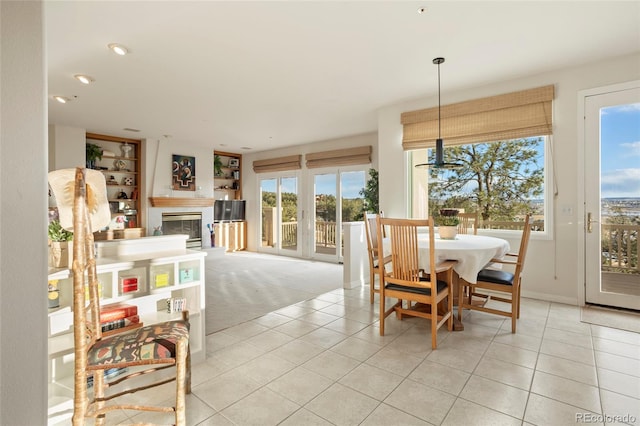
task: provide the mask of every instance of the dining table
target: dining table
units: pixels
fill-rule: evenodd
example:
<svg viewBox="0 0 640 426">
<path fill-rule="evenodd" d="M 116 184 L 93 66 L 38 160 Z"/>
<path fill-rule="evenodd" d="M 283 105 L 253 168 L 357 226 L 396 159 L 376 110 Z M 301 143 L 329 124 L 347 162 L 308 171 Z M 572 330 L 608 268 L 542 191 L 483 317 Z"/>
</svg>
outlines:
<svg viewBox="0 0 640 426">
<path fill-rule="evenodd" d="M 458 262 L 454 265 L 454 281 L 453 285 L 454 303 L 457 304 L 458 288 L 458 277 L 470 283 L 476 283 L 478 273 L 484 268 L 490 265 L 492 259 L 503 259 L 510 249 L 509 242 L 501 238 L 482 235 L 468 234 L 458 234 L 452 239 L 444 239 L 439 237 L 436 228 L 435 237 L 435 257 L 437 264 L 447 260 L 454 260 Z M 418 254 L 421 267 L 427 272 L 430 268 L 429 233 L 418 233 Z M 388 237 L 383 239 L 383 252 L 386 256 L 391 254 L 391 245 Z M 454 331 L 463 330 L 464 326 L 454 317 Z M 501 264 L 495 264 L 490 267 L 500 268 Z"/>
</svg>

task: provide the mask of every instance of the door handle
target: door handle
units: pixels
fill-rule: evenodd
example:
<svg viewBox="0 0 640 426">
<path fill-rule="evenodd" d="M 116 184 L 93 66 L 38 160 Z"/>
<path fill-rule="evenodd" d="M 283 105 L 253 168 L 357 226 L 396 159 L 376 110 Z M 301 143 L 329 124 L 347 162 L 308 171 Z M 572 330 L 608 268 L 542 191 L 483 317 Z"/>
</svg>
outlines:
<svg viewBox="0 0 640 426">
<path fill-rule="evenodd" d="M 587 214 L 587 231 L 588 233 L 592 233 L 592 225 L 593 223 L 597 223 L 599 222 L 592 219 L 592 214 L 593 213 L 589 212 Z"/>
</svg>

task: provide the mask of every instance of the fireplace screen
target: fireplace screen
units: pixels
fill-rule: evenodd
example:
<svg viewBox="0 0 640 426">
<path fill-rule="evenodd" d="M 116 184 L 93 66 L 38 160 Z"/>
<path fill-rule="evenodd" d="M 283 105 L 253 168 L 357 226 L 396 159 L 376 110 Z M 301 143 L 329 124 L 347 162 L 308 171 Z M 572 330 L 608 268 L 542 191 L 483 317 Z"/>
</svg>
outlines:
<svg viewBox="0 0 640 426">
<path fill-rule="evenodd" d="M 187 248 L 202 248 L 202 241 L 201 237 L 202 227 L 202 217 L 201 213 L 195 213 L 190 212 L 186 213 L 162 213 L 162 229 L 164 235 L 168 235 L 183 234 L 188 236 L 186 244 Z"/>
</svg>

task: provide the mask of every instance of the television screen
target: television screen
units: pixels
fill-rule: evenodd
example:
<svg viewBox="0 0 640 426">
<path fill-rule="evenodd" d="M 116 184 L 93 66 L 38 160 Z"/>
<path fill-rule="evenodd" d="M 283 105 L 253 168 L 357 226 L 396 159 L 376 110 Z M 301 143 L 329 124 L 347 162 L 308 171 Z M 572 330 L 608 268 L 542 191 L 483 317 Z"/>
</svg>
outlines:
<svg viewBox="0 0 640 426">
<path fill-rule="evenodd" d="M 245 220 L 245 200 L 216 200 L 214 204 L 214 222 L 227 221 L 240 221 Z"/>
</svg>

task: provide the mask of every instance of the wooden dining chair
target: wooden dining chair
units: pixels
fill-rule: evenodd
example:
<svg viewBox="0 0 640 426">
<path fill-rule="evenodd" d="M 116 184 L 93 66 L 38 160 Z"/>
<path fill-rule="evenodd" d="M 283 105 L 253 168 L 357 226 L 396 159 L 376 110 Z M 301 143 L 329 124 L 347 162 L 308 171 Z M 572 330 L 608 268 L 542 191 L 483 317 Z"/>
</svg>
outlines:
<svg viewBox="0 0 640 426">
<path fill-rule="evenodd" d="M 458 234 L 469 234 L 470 230 L 474 235 L 477 235 L 479 218 L 478 211 L 473 213 L 458 213 L 458 217 L 460 221 L 458 225 Z"/>
<path fill-rule="evenodd" d="M 183 313 L 183 320 L 163 322 L 141 327 L 130 331 L 103 337 L 100 325 L 100 303 L 90 214 L 96 207 L 92 205 L 96 191 L 106 191 L 106 187 L 97 189 L 86 184 L 85 173 L 100 173 L 104 182 L 102 172 L 77 168 L 75 172 L 75 190 L 73 179 L 70 186 L 73 202 L 74 259 L 73 263 L 74 367 L 74 410 L 72 420 L 73 426 L 84 425 L 86 418 L 94 418 L 95 425 L 105 425 L 106 414 L 114 410 L 138 410 L 170 413 L 176 425 L 182 426 L 186 424 L 185 394 L 190 392 L 189 326 L 187 313 Z M 136 392 L 172 382 L 176 381 L 174 405 L 169 406 L 149 405 L 123 399 Z M 104 374 L 112 369 L 127 369 L 126 375 L 107 383 Z M 130 382 L 126 381 L 155 372 L 155 379 L 150 382 Z M 88 393 L 88 378 L 92 379 L 93 393 Z M 85 298 L 85 283 L 88 278 L 88 304 Z M 124 382 L 129 385 L 118 391 L 118 386 Z M 170 367 L 174 369 L 160 372 Z"/>
<path fill-rule="evenodd" d="M 447 323 L 447 327 L 451 332 L 453 325 L 453 267 L 456 261 L 446 261 L 436 264 L 434 226 L 432 217 L 426 220 L 422 219 L 398 219 L 378 217 L 378 228 L 387 227 L 390 242 L 391 264 L 390 271 L 381 273 L 382 281 L 380 287 L 380 335 L 384 335 L 385 319 L 394 311 L 400 321 L 404 315 L 415 316 L 430 319 L 431 323 L 431 332 L 432 348 L 437 349 L 437 331 L 443 324 Z M 429 235 L 429 268 L 426 272 L 420 262 L 418 242 L 418 231 L 419 227 L 428 227 Z M 395 298 L 399 300 L 387 310 L 385 306 L 386 298 Z M 383 236 L 378 234 L 378 247 L 383 247 Z M 444 306 L 439 312 L 438 305 L 446 299 Z M 409 304 L 404 308 L 403 300 Z"/>
<path fill-rule="evenodd" d="M 364 223 L 367 242 L 367 249 L 369 262 L 370 280 L 370 303 L 373 304 L 375 294 L 379 292 L 379 283 L 383 281 L 380 279 L 381 270 L 381 266 L 390 261 L 390 257 L 388 257 L 381 262 L 379 258 L 378 241 L 378 233 L 381 233 L 382 237 L 386 238 L 386 233 L 384 228 L 378 229 L 377 217 L 382 215 L 377 214 L 365 213 L 365 218 Z M 375 284 L 375 277 L 378 276 L 378 288 Z"/>
<path fill-rule="evenodd" d="M 516 323 L 520 315 L 521 281 L 531 230 L 533 223 L 533 218 L 527 215 L 524 221 L 524 226 L 518 253 L 507 253 L 504 259 L 492 259 L 491 262 L 503 265 L 510 265 L 516 269 L 512 272 L 488 268 L 482 269 L 478 274 L 476 283 L 470 283 L 460 277 L 459 281 L 458 312 L 458 320 L 462 320 L 463 309 L 482 311 L 511 318 L 512 326 L 512 333 L 516 333 Z M 504 310 L 485 306 L 490 300 L 494 300 L 510 304 L 510 310 Z M 503 294 L 509 294 L 504 296 L 494 295 L 494 291 Z M 478 292 L 479 289 L 488 290 L 489 292 Z M 473 298 L 481 298 L 476 303 Z"/>
</svg>

